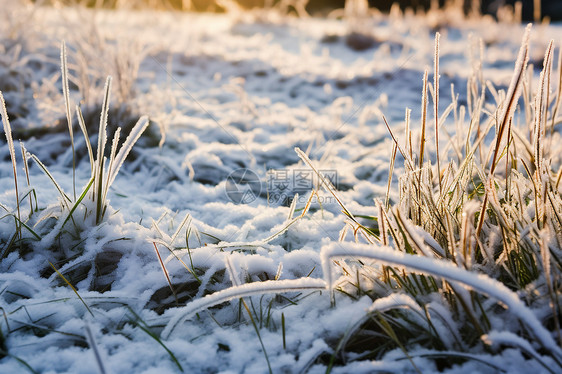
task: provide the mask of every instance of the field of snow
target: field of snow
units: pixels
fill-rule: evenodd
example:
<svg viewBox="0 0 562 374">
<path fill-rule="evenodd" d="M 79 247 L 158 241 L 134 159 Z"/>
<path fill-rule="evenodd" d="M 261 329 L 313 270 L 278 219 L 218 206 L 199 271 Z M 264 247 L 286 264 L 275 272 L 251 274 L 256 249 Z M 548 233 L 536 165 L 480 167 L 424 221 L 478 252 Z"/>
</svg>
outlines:
<svg viewBox="0 0 562 374">
<path fill-rule="evenodd" d="M 0 373 L 58 373 L 325 373 L 422 372 L 556 372 L 557 350 L 550 356 L 538 347 L 514 346 L 515 317 L 493 319 L 489 339 L 507 346 L 494 351 L 483 345 L 463 355 L 445 347 L 440 358 L 421 343 L 389 349 L 375 359 L 362 353 L 356 340 L 353 352 L 340 349 L 345 337 L 369 319 L 366 315 L 398 305 L 416 310 L 404 294 L 375 301 L 367 295 L 330 294 L 331 286 L 346 272 L 331 266 L 332 256 L 369 257 L 367 244 L 355 245 L 351 230 L 339 245 L 347 219 L 334 195 L 318 186 L 320 177 L 294 151 L 298 146 L 331 182 L 348 211 L 358 217 L 377 215 L 374 199 L 385 200 L 393 142 L 381 116 L 385 115 L 393 132 L 403 138 L 406 107 L 411 109 L 413 137 L 418 139 L 424 69 L 429 71 L 429 82 L 433 84 L 435 32 L 440 32 L 440 114 L 453 102 L 471 107 L 468 81 L 476 70 L 497 89 L 507 90 L 525 29 L 524 25 L 485 18 L 466 18 L 454 11 L 419 16 L 397 12 L 342 19 L 296 18 L 263 11 L 234 14 L 199 14 L 27 6 L 4 0 L 0 24 L 0 85 L 15 144 L 20 205 L 18 210 L 10 148 L 3 135 L 0 150 L 0 312 Z M 144 114 L 151 121 L 127 157 L 107 194 L 108 207 L 97 225 L 89 195 L 69 214 L 69 210 L 89 183 L 92 171 L 86 142 L 79 127 L 75 105 L 80 105 L 95 156 L 107 75 L 112 77 L 107 134 L 107 163 L 114 133 L 121 125 L 121 143 Z M 516 317 L 539 321 L 549 308 L 529 314 L 518 297 L 501 299 L 494 284 L 462 269 L 436 268 L 428 260 L 410 264 L 433 275 L 448 274 L 508 306 Z M 535 65 L 534 86 L 550 38 L 558 51 L 562 33 L 560 25 L 538 25 L 531 30 L 529 62 Z M 61 42 L 66 46 L 74 143 L 69 135 L 61 68 Z M 389 195 L 392 205 L 399 200 L 399 176 L 405 172 L 402 157 L 397 158 Z M 42 162 L 68 198 L 62 196 L 50 178 L 28 154 L 29 178 L 25 172 L 20 145 Z M 457 135 L 454 111 L 444 123 L 441 135 L 445 141 Z M 376 255 L 393 264 L 409 266 L 385 247 Z M 553 134 L 552 168 L 560 166 L 559 135 Z M 390 343 L 373 334 L 363 350 Z M 549 341 L 551 334 L 535 331 L 538 341 Z M 356 50 L 365 40 L 371 44 L 367 49 Z M 434 118 L 431 98 L 428 120 Z M 367 32 L 373 39 L 358 40 Z M 495 102 L 488 92 L 486 102 Z"/>
</svg>

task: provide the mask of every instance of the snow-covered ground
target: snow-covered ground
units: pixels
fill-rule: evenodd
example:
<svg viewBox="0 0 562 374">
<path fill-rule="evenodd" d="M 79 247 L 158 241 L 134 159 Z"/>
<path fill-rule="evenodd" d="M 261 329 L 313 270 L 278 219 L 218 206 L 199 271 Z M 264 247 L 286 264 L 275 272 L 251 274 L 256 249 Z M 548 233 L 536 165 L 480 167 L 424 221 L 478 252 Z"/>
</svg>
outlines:
<svg viewBox="0 0 562 374">
<path fill-rule="evenodd" d="M 318 178 L 293 150 L 296 146 L 306 152 L 320 171 L 329 176 L 349 210 L 355 215 L 375 215 L 373 199 L 385 197 L 392 141 L 382 120 L 383 113 L 396 133 L 402 134 L 406 107 L 417 124 L 420 114 L 423 70 L 433 70 L 435 31 L 440 31 L 441 111 L 451 103 L 451 84 L 460 104 L 467 104 L 467 80 L 482 62 L 482 77 L 503 90 L 508 86 L 524 29 L 523 25 L 495 22 L 490 19 L 453 19 L 450 23 L 407 14 L 379 15 L 367 20 L 300 19 L 264 13 L 240 14 L 187 14 L 146 11 L 96 11 L 79 8 L 32 8 L 6 0 L 0 24 L 0 87 L 5 98 L 16 145 L 22 218 L 30 215 L 27 193 L 34 188 L 40 210 L 30 217 L 40 241 L 24 228 L 25 244 L 9 245 L 15 231 L 12 215 L 0 219 L 0 265 L 1 349 L 0 372 L 97 373 L 96 352 L 107 372 L 120 373 L 233 373 L 267 373 L 269 361 L 273 373 L 325 372 L 335 349 L 346 332 L 362 321 L 373 300 L 337 295 L 335 308 L 324 286 L 320 250 L 338 241 L 346 218 L 332 195 L 320 190 L 303 216 L 289 225 L 302 212 Z M 95 152 L 105 76 L 113 76 L 108 136 L 111 140 L 117 124 L 123 126 L 123 140 L 139 117 L 147 114 L 152 122 L 129 155 L 108 193 L 109 206 L 102 224 L 68 222 L 62 231 L 55 219 L 61 207 L 59 191 L 35 162 L 30 161 L 30 188 L 27 184 L 17 140 L 42 161 L 69 197 L 73 195 L 72 150 L 67 127 L 60 66 L 60 46 L 64 39 L 68 50 L 71 102 L 82 105 Z M 415 367 L 398 348 L 377 361 L 338 359 L 333 373 L 416 372 L 433 373 L 438 367 L 421 349 L 411 352 Z M 482 352 L 478 359 L 440 369 L 456 373 L 502 370 L 512 373 L 545 370 L 516 349 L 507 349 L 495 356 Z M 265 283 L 256 294 L 186 315 L 186 304 L 235 285 L 301 279 L 287 285 L 311 288 L 277 294 L 267 293 L 270 283 Z M 9 148 L 4 141 L 0 149 L 0 202 L 15 215 L 15 190 Z M 561 26 L 535 26 L 531 38 L 531 63 L 540 66 L 549 39 L 562 40 Z M 78 196 L 89 180 L 91 171 L 84 139 L 77 124 L 74 128 L 76 155 L 76 188 Z M 351 27 L 374 34 L 374 46 L 358 52 L 345 43 Z M 163 260 L 178 300 L 173 296 L 154 247 Z M 76 287 L 80 299 L 49 262 Z M 396 178 L 391 188 L 391 199 L 398 198 Z M 443 131 L 454 137 L 456 129 L 446 124 Z M 404 167 L 397 161 L 395 172 L 399 176 Z M 297 192 L 295 211 L 289 205 Z"/>
</svg>

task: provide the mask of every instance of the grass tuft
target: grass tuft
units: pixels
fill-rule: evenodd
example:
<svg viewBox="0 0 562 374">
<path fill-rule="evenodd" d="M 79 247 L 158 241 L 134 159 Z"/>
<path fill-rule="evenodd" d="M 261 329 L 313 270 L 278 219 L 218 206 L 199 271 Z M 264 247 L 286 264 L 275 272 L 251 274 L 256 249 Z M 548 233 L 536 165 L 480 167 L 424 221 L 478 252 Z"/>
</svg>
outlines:
<svg viewBox="0 0 562 374">
<path fill-rule="evenodd" d="M 461 361 L 485 361 L 479 355 L 493 348 L 497 352 L 507 346 L 518 349 L 549 371 L 562 371 L 562 337 L 559 318 L 562 268 L 562 197 L 559 190 L 561 168 L 549 160 L 551 139 L 560 105 L 561 81 L 553 83 L 554 42 L 548 43 L 536 93 L 529 92 L 528 76 L 529 44 L 531 28 L 529 24 L 525 30 L 508 92 L 496 90 L 489 82 L 482 81 L 480 69 L 476 69 L 469 81 L 468 108 L 460 106 L 452 87 L 452 104 L 439 117 L 439 33 L 435 38 L 435 58 L 433 92 L 435 131 L 434 147 L 427 143 L 428 72 L 423 77 L 421 129 L 417 148 L 412 143 L 409 110 L 406 111 L 406 142 L 400 142 L 388 122 L 383 118 L 394 144 L 389 169 L 393 173 L 396 151 L 404 158 L 404 174 L 399 176 L 399 197 L 396 204 L 390 204 L 391 176 L 389 176 L 385 205 L 375 198 L 376 215 L 370 218 L 376 228 L 362 226 L 338 197 L 343 212 L 349 219 L 346 227 L 353 231 L 356 243 L 340 242 L 325 246 L 321 253 L 324 277 L 332 295 L 367 295 L 374 300 L 373 308 L 344 338 L 336 350 L 345 362 L 346 347 L 359 359 L 379 359 L 391 350 L 400 349 L 411 362 L 421 347 L 425 350 L 424 357 L 434 357 L 438 367 L 442 367 L 440 352 L 447 352 Z M 469 114 L 469 126 L 464 137 L 450 137 L 444 153 L 439 146 L 439 131 L 451 112 L 456 130 L 466 128 L 464 115 Z M 487 90 L 495 100 L 496 110 L 483 111 Z M 300 157 L 319 175 L 305 154 L 297 149 Z M 408 312 L 399 300 L 408 297 Z M 327 190 L 336 197 L 338 192 L 328 186 Z M 529 128 L 531 137 L 528 141 L 524 135 Z M 516 108 L 521 105 L 520 114 L 516 118 Z M 521 129 L 514 125 L 524 119 Z M 525 100 L 518 100 L 525 89 Z M 378 308 L 386 300 L 385 309 Z"/>
</svg>

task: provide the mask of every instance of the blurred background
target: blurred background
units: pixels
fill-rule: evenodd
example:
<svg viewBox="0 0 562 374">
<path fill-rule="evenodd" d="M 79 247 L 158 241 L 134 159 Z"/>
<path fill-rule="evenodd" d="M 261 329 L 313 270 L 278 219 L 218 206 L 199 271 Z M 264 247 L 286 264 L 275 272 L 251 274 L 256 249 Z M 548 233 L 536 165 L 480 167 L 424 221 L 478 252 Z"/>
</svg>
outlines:
<svg viewBox="0 0 562 374">
<path fill-rule="evenodd" d="M 88 6 L 106 7 L 110 8 L 124 5 L 137 8 L 146 7 L 152 8 L 217 12 L 224 12 L 226 8 L 235 4 L 245 9 L 264 7 L 273 7 L 282 4 L 290 9 L 304 6 L 308 13 L 312 15 L 326 15 L 332 10 L 345 7 L 345 0 L 49 0 L 32 0 L 36 2 L 53 2 L 65 4 L 76 3 L 81 3 Z M 540 18 L 548 17 L 552 21 L 562 21 L 562 0 L 396 0 L 392 1 L 386 0 L 368 0 L 370 7 L 378 9 L 383 12 L 388 12 L 393 3 L 398 3 L 402 9 L 408 8 L 428 10 L 432 5 L 442 7 L 449 3 L 462 3 L 467 13 L 475 7 L 479 9 L 481 13 L 495 16 L 497 10 L 504 6 L 515 6 L 516 1 L 522 4 L 522 18 L 523 22 L 532 21 L 540 14 Z"/>
</svg>

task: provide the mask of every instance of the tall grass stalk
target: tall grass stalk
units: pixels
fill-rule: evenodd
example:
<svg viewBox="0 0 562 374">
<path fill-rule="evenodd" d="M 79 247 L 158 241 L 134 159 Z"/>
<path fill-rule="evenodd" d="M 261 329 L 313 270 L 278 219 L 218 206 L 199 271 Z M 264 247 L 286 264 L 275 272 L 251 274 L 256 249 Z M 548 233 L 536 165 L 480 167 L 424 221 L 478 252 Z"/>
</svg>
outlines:
<svg viewBox="0 0 562 374">
<path fill-rule="evenodd" d="M 110 96 L 111 86 L 111 77 L 108 77 L 106 81 L 99 127 L 97 155 L 93 168 L 94 188 L 92 194 L 92 198 L 96 206 L 96 225 L 102 222 L 107 206 L 107 195 L 109 188 L 112 184 L 125 160 L 134 145 L 148 126 L 149 122 L 148 117 L 144 116 L 139 119 L 131 131 L 129 135 L 119 150 L 117 151 L 120 134 L 120 128 L 117 129 L 113 139 L 110 154 L 109 166 L 106 173 L 104 167 L 106 159 L 104 153 L 107 140 L 107 126 Z M 85 129 L 83 129 L 84 134 L 86 135 Z M 87 143 L 90 140 L 86 139 Z"/>
<path fill-rule="evenodd" d="M 70 100 L 70 92 L 68 82 L 68 71 L 67 60 L 66 45 L 64 41 L 61 41 L 61 52 L 60 54 L 62 79 L 62 88 L 65 104 L 65 109 L 69 133 L 71 142 L 72 156 L 72 160 L 73 194 L 74 200 L 76 200 L 76 163 L 75 150 L 72 118 Z"/>
<path fill-rule="evenodd" d="M 104 191 L 103 180 L 105 159 L 104 152 L 107 139 L 107 130 L 106 132 L 109 107 L 111 84 L 112 78 L 109 76 L 106 80 L 104 91 L 99 127 L 97 151 L 97 156 L 94 164 L 95 176 L 94 180 L 93 199 L 96 204 L 96 224 L 100 223 L 102 219 L 105 206 L 103 199 Z"/>
<path fill-rule="evenodd" d="M 437 32 L 435 36 L 435 44 L 434 67 L 434 104 L 435 138 L 436 155 L 437 165 L 437 170 L 439 186 L 439 190 L 442 195 L 443 189 L 441 179 L 441 172 L 439 152 L 439 107 L 438 109 L 439 101 L 439 44 L 440 34 Z"/>
<path fill-rule="evenodd" d="M 519 53 L 515 65 L 515 69 L 503 104 L 498 111 L 500 114 L 496 126 L 496 139 L 493 153 L 493 157 L 490 163 L 489 172 L 489 178 L 493 177 L 496 167 L 501 148 L 501 144 L 503 140 L 503 136 L 512 120 L 519 98 L 526 68 L 529 58 L 529 42 L 531 25 L 527 25 Z M 478 224 L 476 231 L 476 236 L 480 235 L 484 221 L 488 200 L 488 195 L 486 194 L 483 201 Z"/>
<path fill-rule="evenodd" d="M 20 206 L 18 186 L 17 175 L 17 169 L 15 151 L 13 140 L 11 127 L 8 116 L 4 98 L 2 93 L 0 90 L 0 113 L 2 117 L 3 126 L 9 150 L 11 160 L 14 179 L 15 190 L 16 198 L 17 218 L 16 223 L 16 231 L 21 239 L 21 219 Z"/>
</svg>

